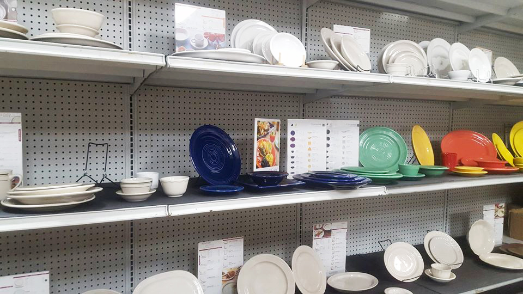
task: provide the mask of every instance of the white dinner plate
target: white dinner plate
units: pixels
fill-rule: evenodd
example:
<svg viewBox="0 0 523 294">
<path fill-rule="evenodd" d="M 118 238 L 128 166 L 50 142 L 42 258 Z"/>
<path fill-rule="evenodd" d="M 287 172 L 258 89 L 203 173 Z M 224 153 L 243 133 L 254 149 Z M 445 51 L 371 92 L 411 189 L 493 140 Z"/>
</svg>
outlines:
<svg viewBox="0 0 523 294">
<path fill-rule="evenodd" d="M 345 66 L 342 61 L 335 53 L 331 47 L 331 36 L 335 33 L 331 30 L 327 28 L 322 28 L 320 32 L 322 44 L 323 44 L 325 50 L 331 59 L 338 61 L 341 67 L 346 70 L 351 70 L 351 69 Z"/>
<path fill-rule="evenodd" d="M 503 78 L 499 79 L 495 79 L 491 81 L 495 84 L 512 85 L 510 86 L 514 85 L 522 80 L 522 78 Z"/>
<path fill-rule="evenodd" d="M 252 22 L 256 22 L 259 20 L 253 19 L 247 19 L 249 20 L 244 20 L 239 23 L 234 27 L 232 32 L 231 35 L 231 47 L 235 48 L 236 46 L 235 41 L 236 35 L 241 28 L 245 25 Z"/>
<path fill-rule="evenodd" d="M 270 49 L 270 42 L 273 37 L 276 34 L 269 36 L 271 37 L 264 38 L 262 45 L 262 52 L 263 56 L 267 61 L 270 64 L 277 64 L 277 62 L 273 56 L 272 55 Z"/>
<path fill-rule="evenodd" d="M 230 61 L 250 63 L 255 63 L 262 64 L 266 62 L 265 58 L 261 56 L 251 53 L 236 52 L 220 50 L 202 50 L 198 51 L 190 51 L 178 52 L 171 55 L 175 56 L 184 57 L 198 58 L 209 59 Z"/>
<path fill-rule="evenodd" d="M 520 73 L 516 66 L 509 60 L 507 58 L 503 57 L 497 57 L 494 63 L 494 69 L 497 79 L 501 79 L 518 76 Z"/>
<path fill-rule="evenodd" d="M 26 27 L 15 22 L 10 21 L 0 20 L 0 28 L 3 28 L 19 32 L 23 34 L 27 34 L 28 30 Z"/>
<path fill-rule="evenodd" d="M 248 260 L 244 265 L 239 273 L 237 286 L 238 290 L 238 294 L 295 294 L 295 282 L 293 273 L 285 261 L 275 255 L 267 254 L 260 254 Z"/>
<path fill-rule="evenodd" d="M 16 191 L 29 191 L 42 190 L 53 189 L 66 188 L 79 186 L 84 185 L 81 183 L 69 183 L 65 184 L 55 184 L 43 185 L 35 186 L 19 187 L 14 190 Z"/>
<path fill-rule="evenodd" d="M 55 194 L 33 195 L 14 195 L 8 194 L 8 197 L 26 205 L 40 205 L 60 203 L 68 203 L 79 202 L 90 198 L 94 196 L 94 193 L 98 193 L 104 189 L 100 187 L 92 187 L 87 190 L 83 191 L 74 192 Z"/>
<path fill-rule="evenodd" d="M 46 33 L 41 35 L 34 37 L 30 40 L 36 41 L 56 43 L 65 44 L 87 46 L 104 48 L 113 49 L 118 49 L 122 50 L 122 47 L 115 44 L 111 42 L 83 35 L 72 34 L 64 33 Z"/>
<path fill-rule="evenodd" d="M 494 227 L 484 220 L 477 220 L 471 227 L 469 231 L 467 236 L 468 242 L 471 248 L 475 254 L 479 256 L 491 253 L 494 248 L 495 244 L 494 233 Z"/>
<path fill-rule="evenodd" d="M 217 49 L 217 50 L 229 52 L 233 52 L 246 53 L 251 53 L 251 51 L 246 49 L 236 48 L 221 48 Z"/>
<path fill-rule="evenodd" d="M 294 36 L 290 34 L 286 33 L 279 33 L 270 38 L 270 51 L 273 57 L 280 63 L 286 66 L 293 67 L 298 67 L 302 66 L 305 62 L 306 58 L 306 51 L 304 46 L 300 40 Z"/>
<path fill-rule="evenodd" d="M 450 46 L 449 55 L 450 63 L 453 71 L 462 70 L 470 70 L 469 66 L 469 62 L 470 50 L 463 44 L 458 42 L 456 43 L 455 43 Z"/>
<path fill-rule="evenodd" d="M 95 184 L 84 184 L 70 187 L 66 187 L 51 189 L 40 189 L 24 191 L 24 190 L 20 191 L 18 188 L 8 191 L 7 194 L 11 196 L 32 196 L 55 195 L 59 195 L 71 193 L 82 192 L 87 190 L 95 186 Z"/>
<path fill-rule="evenodd" d="M 389 44 L 384 47 L 383 55 L 381 59 L 381 65 L 382 69 L 386 72 L 387 65 L 391 62 L 390 60 L 392 56 L 398 54 L 398 52 L 410 52 L 416 55 L 423 61 L 426 66 L 427 62 L 427 56 L 424 50 L 417 44 L 409 40 L 400 40 Z"/>
<path fill-rule="evenodd" d="M 446 41 L 440 38 L 434 38 L 430 43 L 427 49 L 428 63 L 430 67 L 432 73 L 436 75 L 437 78 L 448 78 L 448 72 L 451 71 L 451 68 L 449 56 L 450 44 Z"/>
<path fill-rule="evenodd" d="M 300 246 L 295 251 L 292 258 L 292 269 L 298 289 L 304 294 L 324 294 L 326 287 L 326 274 L 321 260 L 317 253 L 309 246 Z"/>
<path fill-rule="evenodd" d="M 440 278 L 433 275 L 431 269 L 426 269 L 425 272 L 426 275 L 431 279 L 437 282 L 442 283 L 447 283 L 457 278 L 455 274 L 451 272 L 451 274 L 450 278 Z"/>
<path fill-rule="evenodd" d="M 491 65 L 489 60 L 486 54 L 480 49 L 476 48 L 471 50 L 469 61 L 469 66 L 472 73 L 475 78 L 479 81 L 485 83 L 489 81 L 492 73 L 491 69 Z"/>
<path fill-rule="evenodd" d="M 523 259 L 513 256 L 504 254 L 494 253 L 488 253 L 486 254 L 480 255 L 480 259 L 486 263 L 500 268 L 512 270 L 523 270 Z"/>
<path fill-rule="evenodd" d="M 344 66 L 346 68 L 351 71 L 357 71 L 343 56 L 341 52 L 342 36 L 338 34 L 334 33 L 332 33 L 330 37 L 330 47 L 341 62 Z"/>
<path fill-rule="evenodd" d="M 383 47 L 378 56 L 378 71 L 381 73 L 387 73 L 384 67 L 387 65 L 384 65 L 383 58 L 383 56 L 386 50 L 392 43 L 390 43 Z M 410 52 L 409 50 L 408 52 Z"/>
<path fill-rule="evenodd" d="M 170 294 L 174 293 L 179 294 L 205 294 L 199 281 L 195 276 L 188 272 L 179 270 L 176 270 L 155 275 L 144 280 L 138 284 L 132 294 Z"/>
<path fill-rule="evenodd" d="M 0 26 L 0 38 L 18 39 L 23 40 L 28 40 L 28 37 L 24 34 L 15 30 L 10 29 L 6 28 L 1 28 Z"/>
<path fill-rule="evenodd" d="M 95 199 L 94 194 L 92 197 L 81 201 L 62 203 L 45 204 L 37 205 L 31 205 L 21 204 L 15 200 L 10 198 L 7 198 L 1 201 L 1 204 L 7 207 L 18 209 L 35 212 L 49 212 L 63 210 L 71 208 L 87 202 L 89 202 Z"/>
<path fill-rule="evenodd" d="M 398 52 L 392 56 L 389 61 L 391 63 L 402 63 L 410 65 L 415 76 L 427 76 L 427 66 L 424 60 L 423 60 L 416 54 L 406 51 L 402 52 Z"/>
<path fill-rule="evenodd" d="M 264 56 L 263 53 L 263 46 L 265 41 L 270 38 L 276 34 L 275 32 L 265 32 L 257 35 L 253 41 L 253 45 L 252 52 L 255 54 L 262 56 Z"/>
<path fill-rule="evenodd" d="M 403 282 L 412 282 L 418 279 L 422 275 L 424 268 L 424 263 L 421 255 L 418 250 L 408 243 L 398 242 L 389 246 L 385 251 L 384 259 L 385 265 L 389 273 L 396 279 Z"/>
<path fill-rule="evenodd" d="M 235 48 L 239 48 L 243 49 L 252 50 L 253 41 L 258 34 L 266 32 L 277 32 L 272 26 L 262 21 L 258 20 L 256 21 L 252 21 L 247 23 L 241 27 L 235 36 Z"/>
<path fill-rule="evenodd" d="M 385 294 L 413 294 L 412 292 L 406 289 L 397 287 L 388 287 L 390 288 L 386 288 L 384 291 Z"/>
<path fill-rule="evenodd" d="M 343 35 L 341 42 L 341 52 L 343 57 L 355 68 L 359 71 L 370 71 L 371 67 L 371 63 L 369 58 L 363 50 L 358 43 L 352 36 L 348 35 Z"/>
<path fill-rule="evenodd" d="M 378 285 L 378 279 L 371 275 L 365 273 L 357 272 L 346 272 L 333 275 L 328 280 L 328 284 L 333 288 L 342 293 L 349 293 L 357 291 L 363 291 L 374 288 Z"/>
<path fill-rule="evenodd" d="M 445 233 L 438 231 L 432 231 L 427 234 L 424 239 L 424 246 L 426 251 L 429 256 L 434 262 L 449 265 L 453 269 L 459 268 L 464 261 L 464 256 L 461 248 L 457 242 L 450 236 Z"/>
</svg>

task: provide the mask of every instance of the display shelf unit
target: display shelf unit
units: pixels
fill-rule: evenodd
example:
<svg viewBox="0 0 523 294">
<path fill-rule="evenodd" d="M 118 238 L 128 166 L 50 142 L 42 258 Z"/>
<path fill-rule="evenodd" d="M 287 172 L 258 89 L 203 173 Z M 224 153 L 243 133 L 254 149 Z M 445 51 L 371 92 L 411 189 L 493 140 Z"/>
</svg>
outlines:
<svg viewBox="0 0 523 294">
<path fill-rule="evenodd" d="M 41 42 L 22 40 L 4 39 L 0 38 L 0 58 L 2 62 L 0 68 L 0 76 L 11 77 L 72 80 L 134 84 L 138 85 L 153 72 L 165 65 L 165 58 L 162 54 L 90 47 L 84 46 Z"/>
</svg>

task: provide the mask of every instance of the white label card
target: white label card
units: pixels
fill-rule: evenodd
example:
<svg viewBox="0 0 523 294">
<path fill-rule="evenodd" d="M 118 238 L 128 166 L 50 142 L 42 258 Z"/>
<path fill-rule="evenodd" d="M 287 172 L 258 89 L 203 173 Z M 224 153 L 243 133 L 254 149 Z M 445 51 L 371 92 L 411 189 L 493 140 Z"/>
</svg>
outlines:
<svg viewBox="0 0 523 294">
<path fill-rule="evenodd" d="M 351 120 L 329 120 L 327 123 L 327 147 L 326 170 L 333 170 L 346 166 L 359 166 L 359 121 Z"/>
<path fill-rule="evenodd" d="M 503 228 L 505 212 L 505 203 L 495 203 L 497 204 L 487 205 L 483 205 L 483 219 L 489 223 L 493 226 L 494 230 L 495 245 L 497 246 L 502 244 L 503 238 Z"/>
<path fill-rule="evenodd" d="M 0 113 L 0 150 L 3 150 L 0 154 L 0 169 L 11 169 L 13 174 L 23 175 L 23 161 L 22 126 L 22 117 L 21 113 Z"/>
<path fill-rule="evenodd" d="M 21 293 L 28 294 L 50 294 L 49 277 L 49 271 L 31 273 L 9 276 L 0 277 L 0 294 L 17 294 Z"/>
<path fill-rule="evenodd" d="M 301 119 L 289 119 L 287 131 L 287 171 L 291 176 L 297 174 L 305 173 L 311 171 L 326 171 L 326 142 L 327 120 Z"/>
<path fill-rule="evenodd" d="M 370 53 L 370 41 L 371 33 L 370 29 L 348 26 L 337 25 L 333 25 L 333 32 L 343 35 L 349 35 L 353 37 L 358 43 L 363 50 L 367 55 Z"/>
<path fill-rule="evenodd" d="M 331 223 L 317 224 L 313 226 L 313 248 L 319 256 L 323 264 L 327 274 L 327 278 L 335 274 L 345 272 L 346 266 L 346 256 L 347 234 L 347 222 L 337 222 Z"/>
</svg>

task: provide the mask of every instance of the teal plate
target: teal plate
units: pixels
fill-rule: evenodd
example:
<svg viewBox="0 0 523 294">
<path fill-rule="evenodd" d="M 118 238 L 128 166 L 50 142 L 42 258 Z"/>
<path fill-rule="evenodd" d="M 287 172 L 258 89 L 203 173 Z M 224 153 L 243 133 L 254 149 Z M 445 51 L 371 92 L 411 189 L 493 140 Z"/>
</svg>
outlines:
<svg viewBox="0 0 523 294">
<path fill-rule="evenodd" d="M 359 158 L 360 162 L 364 167 L 390 171 L 396 171 L 398 168 L 398 164 L 402 164 L 406 162 L 407 158 L 407 146 L 404 139 L 396 132 L 390 128 L 382 127 L 376 127 L 364 131 L 360 136 L 360 153 Z"/>
<path fill-rule="evenodd" d="M 383 174 L 390 173 L 390 171 L 388 170 L 374 168 L 364 167 L 359 167 L 356 166 L 352 167 L 343 167 L 342 166 L 341 171 L 348 172 L 356 173 L 375 174 Z"/>
<path fill-rule="evenodd" d="M 372 184 L 382 184 L 380 185 L 390 184 L 396 182 L 397 180 L 402 178 L 403 176 L 402 174 L 396 173 L 397 174 L 389 175 L 385 175 L 381 174 L 375 175 L 366 175 L 365 177 L 369 178 L 372 180 Z"/>
<path fill-rule="evenodd" d="M 418 174 L 414 176 L 410 176 L 404 175 L 401 179 L 401 180 L 410 181 L 416 181 L 420 180 L 425 177 L 425 174 L 418 173 Z"/>
</svg>

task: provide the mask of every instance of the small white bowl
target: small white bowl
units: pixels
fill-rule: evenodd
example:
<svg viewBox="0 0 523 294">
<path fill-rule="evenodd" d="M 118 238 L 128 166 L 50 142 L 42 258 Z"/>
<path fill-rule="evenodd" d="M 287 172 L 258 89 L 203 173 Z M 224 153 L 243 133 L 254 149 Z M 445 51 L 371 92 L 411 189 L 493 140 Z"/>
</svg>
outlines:
<svg viewBox="0 0 523 294">
<path fill-rule="evenodd" d="M 131 178 L 127 179 L 123 179 L 120 184 L 121 189 L 124 194 L 135 194 L 146 193 L 150 191 L 151 189 L 152 183 L 152 179 L 148 178 Z"/>
<path fill-rule="evenodd" d="M 77 25 L 69 24 L 64 24 L 60 25 L 55 26 L 61 33 L 65 33 L 83 35 L 91 37 L 94 37 L 99 34 L 99 31 L 98 31 L 86 26 Z"/>
<path fill-rule="evenodd" d="M 172 176 L 168 177 L 165 177 L 160 179 L 161 185 L 165 194 L 169 197 L 180 197 L 186 192 L 189 180 L 189 176 Z"/>
<path fill-rule="evenodd" d="M 457 71 L 450 71 L 449 74 L 450 79 L 452 80 L 467 81 L 470 76 L 471 73 L 470 70 L 459 70 Z"/>
<path fill-rule="evenodd" d="M 147 183 L 152 182 L 152 179 L 150 178 L 142 177 L 138 177 L 136 178 L 129 178 L 121 180 L 121 183 L 130 184 L 134 184 Z"/>
<path fill-rule="evenodd" d="M 56 8 L 51 11 L 56 25 L 64 25 L 64 24 L 85 26 L 93 29 L 99 31 L 104 21 L 104 15 L 99 13 L 87 10 L 72 8 Z"/>
<path fill-rule="evenodd" d="M 147 191 L 149 192 L 141 193 L 133 193 L 131 194 L 125 193 L 121 190 L 116 192 L 116 194 L 120 195 L 123 199 L 129 202 L 139 202 L 147 200 L 152 194 L 156 192 L 156 190 L 154 189 L 152 190 Z"/>
<path fill-rule="evenodd" d="M 313 61 L 310 61 L 306 63 L 310 68 L 324 69 L 328 70 L 332 70 L 339 69 L 339 62 L 332 60 L 317 60 Z"/>
</svg>

